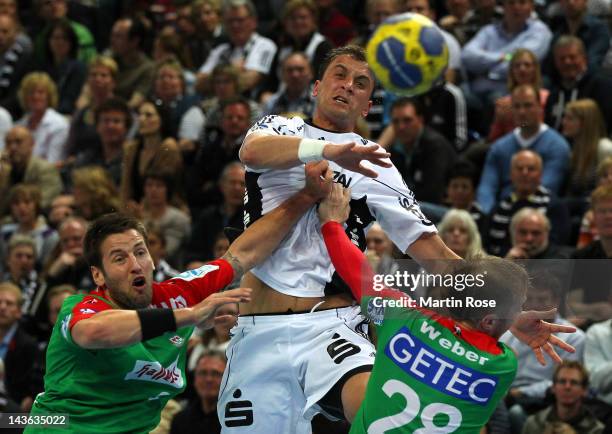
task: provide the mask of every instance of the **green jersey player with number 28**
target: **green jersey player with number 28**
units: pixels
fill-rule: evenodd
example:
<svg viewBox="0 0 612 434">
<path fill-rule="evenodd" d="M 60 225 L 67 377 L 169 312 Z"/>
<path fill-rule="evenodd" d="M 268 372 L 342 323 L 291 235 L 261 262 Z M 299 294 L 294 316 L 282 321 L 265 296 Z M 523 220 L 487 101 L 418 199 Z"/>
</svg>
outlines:
<svg viewBox="0 0 612 434">
<path fill-rule="evenodd" d="M 337 184 L 319 209 L 322 231 L 333 265 L 361 304 L 362 308 L 377 326 L 378 345 L 375 363 L 366 391 L 365 399 L 353 422 L 351 433 L 387 434 L 398 433 L 479 433 L 511 385 L 517 369 L 517 359 L 511 349 L 497 340 L 508 329 L 533 348 L 540 362 L 544 363 L 542 351 L 547 352 L 556 362 L 560 360 L 552 344 L 572 352 L 573 348 L 550 333 L 557 332 L 574 332 L 574 328 L 546 323 L 539 318 L 545 315 L 540 312 L 521 312 L 528 284 L 528 275 L 519 265 L 494 257 L 462 263 L 452 273 L 484 277 L 484 286 L 454 291 L 455 299 L 496 300 L 496 307 L 467 307 L 465 303 L 455 303 L 444 315 L 419 307 L 415 301 L 399 291 L 374 285 L 374 275 L 364 255 L 350 242 L 341 224 L 348 213 L 348 194 Z"/>
</svg>

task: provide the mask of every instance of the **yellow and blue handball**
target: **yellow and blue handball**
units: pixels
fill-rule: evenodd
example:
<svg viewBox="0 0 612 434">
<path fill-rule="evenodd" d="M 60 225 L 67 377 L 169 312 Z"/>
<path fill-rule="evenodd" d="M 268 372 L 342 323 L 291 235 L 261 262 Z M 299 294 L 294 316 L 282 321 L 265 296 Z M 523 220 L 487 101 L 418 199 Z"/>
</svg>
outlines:
<svg viewBox="0 0 612 434">
<path fill-rule="evenodd" d="M 448 64 L 449 51 L 441 32 L 434 22 L 422 15 L 413 13 L 405 13 L 391 16 L 378 26 L 368 43 L 366 48 L 367 60 L 376 77 L 384 88 L 399 95 L 412 96 L 424 93 L 431 89 L 435 84 L 442 81 Z"/>
</svg>

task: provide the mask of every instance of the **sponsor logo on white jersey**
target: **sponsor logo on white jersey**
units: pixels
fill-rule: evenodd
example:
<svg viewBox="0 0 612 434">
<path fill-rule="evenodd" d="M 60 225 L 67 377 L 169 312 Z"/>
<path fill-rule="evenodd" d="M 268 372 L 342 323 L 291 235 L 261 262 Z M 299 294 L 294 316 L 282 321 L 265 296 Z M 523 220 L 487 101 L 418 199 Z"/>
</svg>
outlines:
<svg viewBox="0 0 612 434">
<path fill-rule="evenodd" d="M 144 361 L 140 360 L 136 361 L 135 365 L 132 371 L 126 374 L 125 380 L 133 380 L 148 381 L 167 385 L 178 389 L 182 387 L 184 383 L 182 372 L 177 366 L 178 362 L 178 357 L 172 364 L 167 367 L 163 367 L 158 361 Z"/>
</svg>

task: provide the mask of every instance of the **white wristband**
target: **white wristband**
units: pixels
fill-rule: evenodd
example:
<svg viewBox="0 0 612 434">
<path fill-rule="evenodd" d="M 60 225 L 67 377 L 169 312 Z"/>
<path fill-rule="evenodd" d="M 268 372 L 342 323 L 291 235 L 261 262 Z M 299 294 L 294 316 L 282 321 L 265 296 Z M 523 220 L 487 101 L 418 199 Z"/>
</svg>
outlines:
<svg viewBox="0 0 612 434">
<path fill-rule="evenodd" d="M 298 153 L 298 158 L 301 162 L 306 163 L 313 161 L 319 161 L 323 159 L 323 152 L 324 148 L 328 142 L 321 140 L 305 138 L 302 138 L 299 144 Z"/>
</svg>

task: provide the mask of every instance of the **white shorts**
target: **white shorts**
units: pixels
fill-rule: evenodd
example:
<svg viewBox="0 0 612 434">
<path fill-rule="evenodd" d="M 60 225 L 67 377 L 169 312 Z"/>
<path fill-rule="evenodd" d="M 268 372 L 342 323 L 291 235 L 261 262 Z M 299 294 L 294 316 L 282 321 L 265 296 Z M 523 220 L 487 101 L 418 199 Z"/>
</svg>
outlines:
<svg viewBox="0 0 612 434">
<path fill-rule="evenodd" d="M 239 317 L 237 326 L 232 330 L 232 339 L 226 351 L 228 362 L 221 385 L 218 406 L 218 413 L 223 433 L 305 434 L 311 432 L 311 418 L 319 412 L 329 415 L 317 404 L 337 382 L 346 380 L 354 373 L 369 371 L 374 363 L 375 349 L 372 343 L 365 338 L 363 325 L 367 322 L 357 306 L 297 314 L 259 315 Z"/>
</svg>

